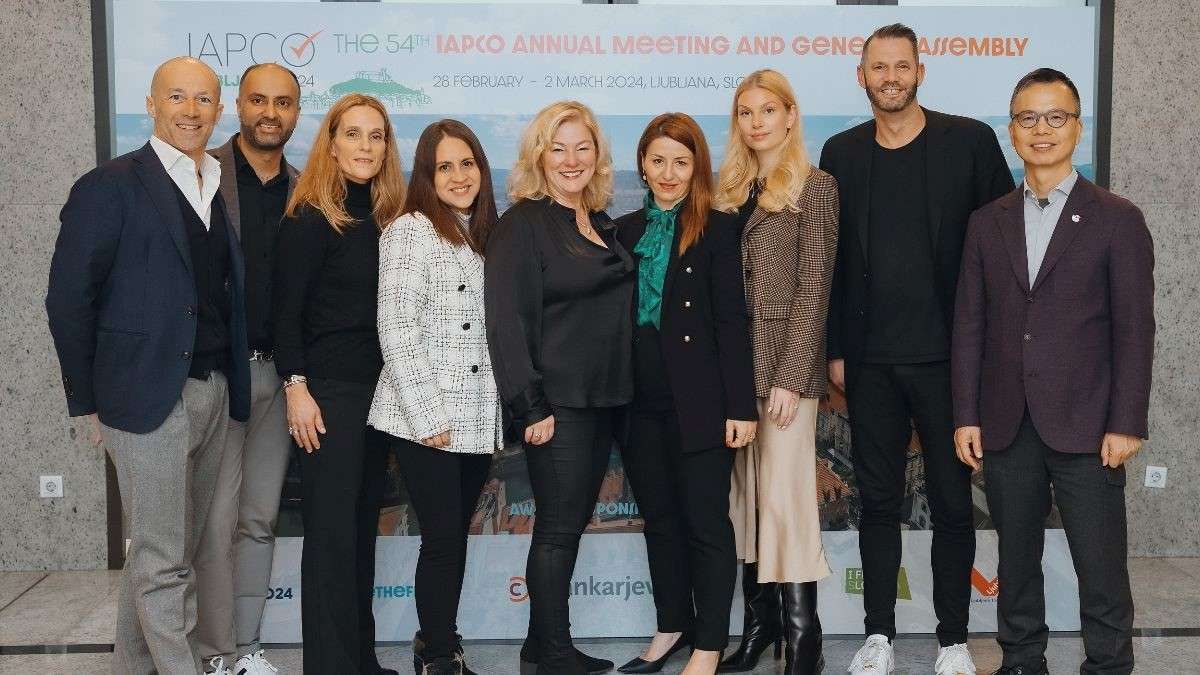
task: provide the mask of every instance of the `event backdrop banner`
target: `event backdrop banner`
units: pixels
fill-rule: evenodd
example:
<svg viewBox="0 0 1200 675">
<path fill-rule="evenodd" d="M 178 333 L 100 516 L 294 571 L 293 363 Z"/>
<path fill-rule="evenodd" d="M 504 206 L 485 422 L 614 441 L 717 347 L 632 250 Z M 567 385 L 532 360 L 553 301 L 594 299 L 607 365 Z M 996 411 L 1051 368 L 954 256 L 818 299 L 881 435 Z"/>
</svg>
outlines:
<svg viewBox="0 0 1200 675">
<path fill-rule="evenodd" d="M 613 148 L 616 190 L 609 211 L 614 217 L 640 207 L 644 189 L 635 166 L 635 144 L 647 120 L 663 111 L 689 112 L 702 125 L 718 164 L 727 142 L 733 91 L 746 73 L 766 66 L 786 73 L 796 90 L 803 118 L 804 139 L 815 164 L 826 138 L 871 118 L 868 103 L 854 76 L 865 36 L 880 25 L 902 20 L 917 30 L 926 77 L 919 96 L 925 107 L 978 118 L 993 127 L 1016 177 L 1020 167 L 1006 131 L 1009 96 L 1017 78 L 1036 67 L 1051 66 L 1069 73 L 1080 88 L 1085 136 L 1074 158 L 1083 175 L 1094 177 L 1093 103 L 1096 99 L 1096 8 L 911 7 L 499 4 L 282 3 L 250 0 L 211 2 L 114 0 L 109 4 L 111 33 L 109 53 L 114 156 L 144 145 L 152 130 L 144 101 L 155 65 L 175 55 L 192 55 L 211 65 L 221 78 L 225 111 L 211 142 L 217 146 L 239 129 L 234 105 L 243 69 L 256 63 L 277 62 L 294 69 L 301 83 L 302 114 L 286 156 L 302 168 L 322 116 L 340 96 L 354 91 L 376 95 L 389 108 L 403 164 L 408 164 L 422 128 L 443 116 L 460 119 L 475 130 L 490 158 L 496 186 L 504 186 L 525 124 L 544 104 L 570 97 L 593 107 Z M 524 635 L 528 609 L 523 573 L 529 533 L 536 513 L 520 446 L 499 452 L 474 518 L 460 629 L 470 638 L 518 638 Z M 573 632 L 578 636 L 628 636 L 652 633 L 654 612 L 637 507 L 615 448 L 573 580 Z M 861 577 L 856 532 L 859 516 L 844 399 L 836 389 L 822 405 L 817 432 L 820 511 L 832 575 L 821 582 L 822 621 L 830 633 L 861 632 Z M 412 580 L 419 543 L 417 524 L 393 461 L 380 526 L 375 602 L 379 640 L 408 640 L 416 627 Z M 919 441 L 914 434 L 908 453 L 903 513 L 905 548 L 897 614 L 901 632 L 932 632 L 929 513 Z M 299 564 L 302 542 L 295 466 L 284 490 L 275 566 L 262 638 L 269 642 L 299 642 Z M 972 629 L 995 630 L 996 547 L 979 474 L 972 485 L 980 546 L 973 575 Z M 1053 630 L 1077 630 L 1075 582 L 1063 533 L 1050 529 L 1046 549 L 1048 623 Z M 734 609 L 730 630 L 740 631 L 741 609 Z M 1055 512 L 1047 527 L 1059 527 Z"/>
</svg>

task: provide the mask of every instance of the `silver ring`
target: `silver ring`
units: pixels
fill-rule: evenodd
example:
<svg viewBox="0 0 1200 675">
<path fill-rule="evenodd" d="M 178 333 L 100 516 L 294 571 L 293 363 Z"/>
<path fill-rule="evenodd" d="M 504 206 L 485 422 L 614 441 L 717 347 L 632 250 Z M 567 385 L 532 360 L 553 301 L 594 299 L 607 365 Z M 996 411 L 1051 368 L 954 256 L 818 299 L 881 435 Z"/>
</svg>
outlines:
<svg viewBox="0 0 1200 675">
<path fill-rule="evenodd" d="M 296 429 L 294 427 L 288 426 L 288 431 L 289 435 L 292 435 L 296 433 Z"/>
</svg>

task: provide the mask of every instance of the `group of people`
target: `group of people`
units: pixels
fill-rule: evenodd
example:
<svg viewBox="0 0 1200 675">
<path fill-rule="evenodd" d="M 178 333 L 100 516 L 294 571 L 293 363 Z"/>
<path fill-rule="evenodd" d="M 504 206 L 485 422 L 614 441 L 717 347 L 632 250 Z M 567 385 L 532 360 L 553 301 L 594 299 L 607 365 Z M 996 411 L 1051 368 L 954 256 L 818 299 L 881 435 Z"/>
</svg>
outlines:
<svg viewBox="0 0 1200 675">
<path fill-rule="evenodd" d="M 211 152 L 205 148 L 222 110 L 219 78 L 198 59 L 174 58 L 156 69 L 146 105 L 155 127 L 149 143 L 82 176 L 67 200 L 50 272 L 47 308 L 71 416 L 88 415 L 116 465 L 130 542 L 120 600 L 113 673 L 276 673 L 258 642 L 281 487 L 291 453 L 301 457 L 304 532 L 301 599 L 306 673 L 393 673 L 376 659 L 372 606 L 378 514 L 387 453 L 395 453 L 423 538 L 415 578 L 414 670 L 429 675 L 471 673 L 456 626 L 470 519 L 496 450 L 508 439 L 523 443 L 537 512 L 526 567 L 531 613 L 519 670 L 540 675 L 601 673 L 615 665 L 573 647 L 567 599 L 581 535 L 589 521 L 615 438 L 643 517 L 658 628 L 646 649 L 618 670 L 648 674 L 687 649 L 686 675 L 749 671 L 772 644 L 789 674 L 821 673 L 824 665 L 816 583 L 829 572 L 821 542 L 815 452 L 817 405 L 831 381 L 847 396 L 861 521 L 866 641 L 847 668 L 854 675 L 891 673 L 907 446 L 914 427 L 920 439 L 933 524 L 932 561 L 940 675 L 975 675 L 966 641 L 975 543 L 970 475 L 983 464 L 989 509 L 1000 538 L 999 634 L 1005 675 L 1044 674 L 1047 637 L 1040 560 L 1052 486 L 1079 577 L 1086 673 L 1131 673 L 1132 604 L 1126 567 L 1123 463 L 1145 438 L 1154 327 L 1151 239 L 1138 208 L 1081 178 L 1070 160 L 1082 133 L 1079 93 L 1064 73 L 1041 68 L 1020 79 L 1012 93 L 1009 132 L 1026 174 L 1017 190 L 992 129 L 979 122 L 922 108 L 915 98 L 925 75 L 912 29 L 894 23 L 866 39 L 857 73 L 874 118 L 828 140 L 815 167 L 804 146 L 797 98 L 784 75 L 769 69 L 748 74 L 734 92 L 725 158 L 715 173 L 705 136 L 691 116 L 665 112 L 649 122 L 635 150 L 646 193 L 642 208 L 614 220 L 604 212 L 614 189 L 610 148 L 594 114 L 578 101 L 553 102 L 528 123 L 507 188 L 512 207 L 498 216 L 488 160 L 476 135 L 460 121 L 440 120 L 422 132 L 405 180 L 388 111 L 370 95 L 346 94 L 325 114 L 302 173 L 282 156 L 299 118 L 300 83 L 280 64 L 259 64 L 245 71 L 236 103 L 241 131 Z M 745 632 L 737 649 L 724 656 L 740 559 Z"/>
</svg>

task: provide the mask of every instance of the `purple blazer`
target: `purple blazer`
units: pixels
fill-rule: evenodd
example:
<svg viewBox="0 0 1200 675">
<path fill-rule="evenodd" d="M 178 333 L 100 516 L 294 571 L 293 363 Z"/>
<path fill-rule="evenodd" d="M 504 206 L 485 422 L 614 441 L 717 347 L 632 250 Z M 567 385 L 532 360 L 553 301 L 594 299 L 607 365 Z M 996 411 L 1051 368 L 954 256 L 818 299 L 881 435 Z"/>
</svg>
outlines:
<svg viewBox="0 0 1200 675">
<path fill-rule="evenodd" d="M 1042 439 L 1057 452 L 1097 453 L 1107 431 L 1146 438 L 1155 327 L 1153 311 L 1153 243 L 1139 208 L 1081 177 L 1070 192 L 1034 284 L 1028 284 L 1022 187 L 976 210 L 969 221 L 957 291 L 952 351 L 952 382 L 955 426 L 981 426 L 983 450 L 1001 450 L 1013 443 L 1026 407 Z"/>
</svg>

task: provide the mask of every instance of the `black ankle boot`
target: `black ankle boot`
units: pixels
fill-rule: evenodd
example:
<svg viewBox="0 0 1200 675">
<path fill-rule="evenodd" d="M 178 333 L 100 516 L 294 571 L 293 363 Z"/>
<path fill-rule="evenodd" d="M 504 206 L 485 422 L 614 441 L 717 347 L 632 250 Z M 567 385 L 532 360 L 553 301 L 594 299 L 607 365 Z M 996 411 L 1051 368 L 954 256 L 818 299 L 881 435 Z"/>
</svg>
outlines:
<svg viewBox="0 0 1200 675">
<path fill-rule="evenodd" d="M 742 641 L 737 649 L 720 663 L 717 672 L 746 672 L 754 669 L 762 652 L 774 642 L 776 646 L 775 659 L 780 658 L 783 632 L 779 591 L 779 583 L 757 583 L 757 564 L 743 564 L 742 585 L 744 600 L 744 624 Z"/>
<path fill-rule="evenodd" d="M 423 657 L 424 649 L 425 644 L 420 629 L 414 634 L 412 645 L 414 656 L 413 660 L 414 670 L 417 675 L 422 675 L 423 668 L 425 664 Z M 457 656 L 462 665 L 462 675 L 478 675 L 466 666 L 464 650 L 461 643 L 462 636 L 455 633 L 456 644 L 452 656 Z"/>
<path fill-rule="evenodd" d="M 783 624 L 785 639 L 785 675 L 817 675 L 822 672 L 824 665 L 822 650 L 822 631 L 817 610 L 817 582 L 805 583 L 781 583 L 782 609 Z"/>
</svg>

